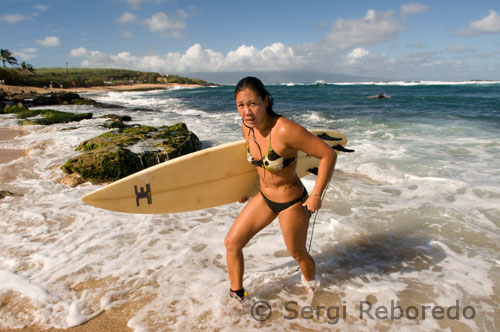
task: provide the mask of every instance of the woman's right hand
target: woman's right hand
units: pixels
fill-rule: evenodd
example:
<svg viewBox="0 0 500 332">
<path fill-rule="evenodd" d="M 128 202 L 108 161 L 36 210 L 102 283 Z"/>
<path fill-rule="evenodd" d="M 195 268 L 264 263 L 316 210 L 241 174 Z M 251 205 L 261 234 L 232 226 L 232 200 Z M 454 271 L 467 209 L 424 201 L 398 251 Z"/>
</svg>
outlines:
<svg viewBox="0 0 500 332">
<path fill-rule="evenodd" d="M 245 196 L 244 196 L 237 202 L 241 203 L 241 204 L 246 202 L 246 200 L 247 202 L 249 198 Z"/>
</svg>

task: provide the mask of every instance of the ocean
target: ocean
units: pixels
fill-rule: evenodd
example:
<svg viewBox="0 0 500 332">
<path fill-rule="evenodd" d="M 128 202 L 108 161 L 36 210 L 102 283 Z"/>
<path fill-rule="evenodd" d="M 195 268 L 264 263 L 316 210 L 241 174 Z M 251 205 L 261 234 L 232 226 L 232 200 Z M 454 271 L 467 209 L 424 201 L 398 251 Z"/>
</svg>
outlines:
<svg viewBox="0 0 500 332">
<path fill-rule="evenodd" d="M 316 262 L 321 289 L 313 294 L 303 289 L 296 263 L 287 253 L 277 220 L 256 236 L 244 249 L 246 269 L 243 283 L 250 296 L 241 314 L 227 313 L 225 305 L 229 286 L 226 269 L 224 238 L 243 205 L 236 203 L 200 211 L 163 215 L 134 215 L 105 211 L 82 204 L 80 197 L 102 186 L 88 183 L 72 188 L 59 184 L 60 166 L 79 153 L 73 150 L 80 142 L 106 132 L 101 115 L 112 113 L 132 116 L 132 123 L 160 126 L 183 122 L 198 136 L 205 148 L 241 139 L 240 120 L 235 107 L 232 86 L 175 89 L 140 92 L 104 92 L 84 94 L 94 100 L 126 106 L 120 110 L 81 106 L 51 106 L 61 111 L 94 112 L 94 118 L 77 123 L 27 127 L 28 135 L 0 142 L 0 149 L 28 149 L 28 156 L 0 165 L 0 188 L 17 194 L 0 200 L 0 328 L 18 328 L 34 324 L 43 327 L 67 328 L 81 324 L 109 309 L 133 303 L 128 326 L 137 331 L 173 331 L 182 330 L 227 331 L 338 330 L 373 331 L 500 331 L 500 82 L 369 82 L 303 85 L 291 83 L 267 86 L 275 101 L 275 111 L 308 128 L 329 128 L 346 134 L 352 153 L 340 153 L 335 171 L 314 226 L 311 253 Z M 0 127 L 16 127 L 16 120 L 10 115 L 0 116 Z M 314 186 L 314 175 L 302 179 L 308 190 Z M 370 99 L 382 93 L 391 98 Z"/>
</svg>

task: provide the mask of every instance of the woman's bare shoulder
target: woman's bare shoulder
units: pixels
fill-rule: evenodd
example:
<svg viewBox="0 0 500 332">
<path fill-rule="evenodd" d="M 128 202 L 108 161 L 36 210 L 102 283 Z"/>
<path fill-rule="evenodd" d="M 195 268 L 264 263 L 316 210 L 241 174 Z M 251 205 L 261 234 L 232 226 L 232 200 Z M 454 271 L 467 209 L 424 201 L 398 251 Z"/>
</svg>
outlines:
<svg viewBox="0 0 500 332">
<path fill-rule="evenodd" d="M 282 117 L 278 118 L 276 125 L 277 132 L 281 135 L 285 135 L 286 136 L 296 134 L 300 135 L 307 131 L 304 127 L 297 123 L 287 118 L 282 116 Z"/>
</svg>

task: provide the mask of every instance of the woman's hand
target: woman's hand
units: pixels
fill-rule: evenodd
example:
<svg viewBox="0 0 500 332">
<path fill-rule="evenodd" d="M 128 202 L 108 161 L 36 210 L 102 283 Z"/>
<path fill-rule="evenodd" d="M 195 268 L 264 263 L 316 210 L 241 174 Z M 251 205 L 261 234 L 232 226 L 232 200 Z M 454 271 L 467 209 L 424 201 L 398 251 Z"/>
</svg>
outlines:
<svg viewBox="0 0 500 332">
<path fill-rule="evenodd" d="M 303 204 L 304 208 L 305 206 L 307 210 L 311 212 L 311 214 L 315 212 L 321 208 L 322 203 L 320 194 L 311 194 L 311 196 L 309 196 Z"/>
</svg>

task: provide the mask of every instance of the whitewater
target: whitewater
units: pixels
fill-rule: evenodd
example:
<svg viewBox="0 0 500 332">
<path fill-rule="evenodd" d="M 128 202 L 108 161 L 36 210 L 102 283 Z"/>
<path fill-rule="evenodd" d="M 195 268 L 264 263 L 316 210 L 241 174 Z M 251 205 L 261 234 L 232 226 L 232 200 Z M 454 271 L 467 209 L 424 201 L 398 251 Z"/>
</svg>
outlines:
<svg viewBox="0 0 500 332">
<path fill-rule="evenodd" d="M 268 86 L 274 97 L 276 111 L 308 128 L 328 128 L 344 133 L 354 153 L 340 153 L 334 175 L 315 223 L 311 252 L 323 287 L 313 294 L 303 290 L 296 264 L 287 253 L 277 221 L 270 225 L 249 242 L 244 251 L 246 266 L 244 283 L 250 298 L 241 315 L 227 315 L 225 304 L 229 287 L 226 268 L 224 238 L 243 205 L 236 203 L 200 211 L 163 215 L 132 215 L 97 209 L 83 204 L 80 197 L 103 186 L 86 183 L 73 189 L 57 182 L 63 175 L 60 166 L 79 153 L 73 149 L 81 142 L 106 132 L 101 116 L 109 113 L 132 116 L 132 123 L 157 126 L 184 122 L 200 139 L 205 148 L 241 139 L 240 122 L 233 99 L 233 86 L 227 86 L 135 92 L 95 92 L 84 95 L 95 100 L 125 106 L 112 110 L 90 106 L 55 106 L 50 108 L 77 113 L 94 112 L 94 118 L 77 123 L 26 127 L 28 134 L 0 142 L 0 149 L 27 149 L 27 156 L 0 165 L 0 188 L 16 194 L 0 200 L 0 329 L 30 326 L 65 328 L 80 325 L 113 308 L 133 307 L 126 324 L 135 331 L 215 330 L 220 331 L 263 331 L 345 329 L 361 331 L 496 331 L 500 329 L 500 173 L 500 82 L 390 82 L 294 84 L 290 83 Z M 1 115 L 0 127 L 18 128 L 14 116 Z M 310 191 L 316 179 L 311 175 L 302 180 Z M 381 93 L 391 97 L 383 100 L 366 98 Z"/>
</svg>

